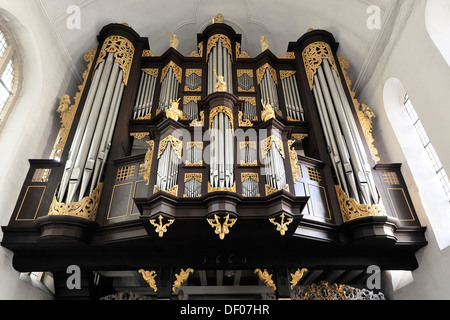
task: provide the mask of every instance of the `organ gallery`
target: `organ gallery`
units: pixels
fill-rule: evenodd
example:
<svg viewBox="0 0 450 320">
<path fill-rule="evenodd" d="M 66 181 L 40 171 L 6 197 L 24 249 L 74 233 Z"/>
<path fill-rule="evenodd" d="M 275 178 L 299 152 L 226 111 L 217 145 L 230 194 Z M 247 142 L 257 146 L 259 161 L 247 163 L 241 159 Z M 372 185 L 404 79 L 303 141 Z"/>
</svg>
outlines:
<svg viewBox="0 0 450 320">
<path fill-rule="evenodd" d="M 29 171 L 8 226 L 4 226 L 2 245 L 14 252 L 13 267 L 20 272 L 48 272 L 53 274 L 56 298 L 97 299 L 129 290 L 153 299 L 178 299 L 182 295 L 202 295 L 211 290 L 218 296 L 283 299 L 308 298 L 308 291 L 321 286 L 348 299 L 356 286 L 365 286 L 368 266 L 375 265 L 382 270 L 413 270 L 419 267 L 414 254 L 427 243 L 401 173 L 401 164 L 380 163 L 372 132 L 373 111 L 356 99 L 347 73 L 351 63 L 339 53 L 339 42 L 326 30 L 310 30 L 297 40 L 288 44 L 285 56 L 274 56 L 265 37 L 261 37 L 261 54 L 251 58 L 241 46 L 242 38 L 218 16 L 197 37 L 197 50 L 186 57 L 179 52 L 176 34 L 170 34 L 170 48 L 161 55 L 151 51 L 149 39 L 140 37 L 128 24 L 109 24 L 99 32 L 97 48 L 87 51 L 84 57 L 87 67 L 76 97 L 63 96 L 59 109 L 61 127 L 51 159 L 30 160 Z M 66 288 L 67 268 L 72 265 L 80 266 L 82 277 L 82 289 L 75 292 Z"/>
</svg>

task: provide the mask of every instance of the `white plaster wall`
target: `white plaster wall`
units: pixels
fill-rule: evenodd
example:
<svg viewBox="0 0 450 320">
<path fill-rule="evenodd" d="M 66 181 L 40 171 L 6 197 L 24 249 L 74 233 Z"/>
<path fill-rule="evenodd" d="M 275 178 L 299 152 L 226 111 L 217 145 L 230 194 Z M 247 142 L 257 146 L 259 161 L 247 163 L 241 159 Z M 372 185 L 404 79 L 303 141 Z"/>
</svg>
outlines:
<svg viewBox="0 0 450 320">
<path fill-rule="evenodd" d="M 73 76 L 69 70 L 68 63 L 51 31 L 44 15 L 35 1 L 23 0 L 0 0 L 0 15 L 8 17 L 8 26 L 15 34 L 20 46 L 22 59 L 24 80 L 21 93 L 3 131 L 0 135 L 0 175 L 2 179 L 0 186 L 0 225 L 4 227 L 8 224 L 24 180 L 29 168 L 28 159 L 39 159 L 48 158 L 53 144 L 48 142 L 55 140 L 59 124 L 59 117 L 56 111 L 59 101 L 58 97 L 67 92 L 73 96 L 71 89 L 77 87 Z M 0 246 L 0 300 L 27 299 L 52 299 L 53 297 L 18 279 L 20 274 L 12 268 L 12 253 Z M 0 230 L 0 240 L 4 235 Z"/>
<path fill-rule="evenodd" d="M 418 182 L 417 158 L 406 159 L 385 110 L 390 105 L 384 105 L 383 97 L 385 82 L 391 78 L 399 79 L 409 96 L 448 174 L 450 170 L 450 148 L 448 148 L 448 123 L 450 123 L 450 68 L 432 41 L 426 29 L 425 16 L 426 0 L 417 0 L 410 6 L 406 0 L 400 12 L 403 18 L 398 20 L 390 35 L 391 38 L 370 80 L 361 92 L 360 101 L 372 106 L 377 116 L 374 126 L 375 145 L 379 148 L 382 163 L 404 163 L 402 170 L 421 223 L 429 229 L 426 234 L 429 245 L 416 254 L 420 267 L 412 273 L 413 281 L 402 288 L 395 290 L 389 286 L 382 288 L 390 299 L 450 299 L 450 250 L 445 240 L 446 233 L 449 233 L 450 223 L 443 221 L 436 221 L 434 207 L 437 199 L 432 197 L 433 193 L 425 183 Z M 441 213 L 450 216 L 449 205 Z M 426 193 L 432 196 L 427 198 Z"/>
</svg>

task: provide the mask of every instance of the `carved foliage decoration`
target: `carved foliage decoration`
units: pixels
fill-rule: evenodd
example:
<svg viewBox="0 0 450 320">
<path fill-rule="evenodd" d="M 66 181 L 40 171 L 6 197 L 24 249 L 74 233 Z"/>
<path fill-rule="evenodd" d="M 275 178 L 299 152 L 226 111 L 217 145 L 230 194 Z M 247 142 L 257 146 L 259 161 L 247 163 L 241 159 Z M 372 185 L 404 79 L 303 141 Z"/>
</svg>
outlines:
<svg viewBox="0 0 450 320">
<path fill-rule="evenodd" d="M 355 97 L 356 93 L 351 90 L 351 81 L 347 75 L 347 71 L 350 67 L 349 61 L 345 58 L 341 56 L 338 56 L 340 65 L 346 80 L 347 86 L 352 98 L 354 106 L 364 134 L 366 140 L 373 160 L 378 163 L 381 160 L 378 155 L 378 151 L 374 144 L 374 139 L 372 135 L 372 119 L 375 115 L 369 107 L 365 105 L 360 103 Z"/>
<path fill-rule="evenodd" d="M 194 273 L 194 270 L 190 268 L 185 271 L 184 269 L 181 269 L 180 274 L 175 274 L 176 281 L 175 279 L 174 284 L 172 289 L 172 291 L 174 294 L 176 290 L 181 287 L 181 286 L 189 277 L 189 275 Z"/>
<path fill-rule="evenodd" d="M 219 106 L 214 108 L 213 108 L 210 113 L 210 120 L 209 127 L 211 130 L 212 126 L 214 117 L 218 115 L 219 113 L 223 113 L 228 116 L 231 124 L 232 129 L 234 130 L 234 118 L 232 110 L 230 108 L 223 106 Z"/>
<path fill-rule="evenodd" d="M 263 160 L 266 157 L 272 146 L 272 141 L 273 143 L 274 141 L 278 151 L 279 151 L 283 158 L 285 158 L 285 155 L 282 140 L 276 136 L 272 135 L 265 139 L 261 142 L 261 148 L 262 156 Z"/>
<path fill-rule="evenodd" d="M 103 183 L 99 183 L 95 189 L 90 196 L 83 198 L 81 201 L 67 204 L 58 202 L 56 198 L 56 192 L 52 201 L 48 215 L 51 216 L 72 216 L 81 218 L 92 221 L 95 221 L 96 216 L 97 212 L 103 187 Z"/>
<path fill-rule="evenodd" d="M 174 151 L 177 155 L 180 160 L 182 156 L 182 141 L 170 135 L 164 139 L 160 141 L 160 144 L 158 154 L 158 159 L 160 159 L 160 158 L 166 149 L 166 148 L 169 142 L 170 143 Z"/>
<path fill-rule="evenodd" d="M 74 98 L 74 105 L 68 106 L 70 103 L 70 98 L 66 98 L 62 99 L 61 103 L 58 109 L 61 119 L 61 129 L 59 134 L 57 143 L 55 149 L 54 157 L 62 158 L 61 157 L 70 132 L 73 121 L 79 105 L 80 100 L 85 88 L 87 80 L 97 52 L 97 49 L 93 49 L 86 52 L 84 56 L 84 61 L 88 62 L 88 66 L 82 76 L 83 78 L 83 84 L 78 87 L 79 91 Z M 65 107 L 61 108 L 62 104 Z"/>
<path fill-rule="evenodd" d="M 372 206 L 358 203 L 355 199 L 348 197 L 346 193 L 342 190 L 341 186 L 337 185 L 336 190 L 343 219 L 344 223 L 357 219 L 365 217 L 376 216 L 387 216 L 386 210 L 384 206 L 380 196 L 380 203 Z"/>
<path fill-rule="evenodd" d="M 272 289 L 274 291 L 278 290 L 272 278 L 274 276 L 270 274 L 269 274 L 267 270 L 261 271 L 260 269 L 256 269 L 254 272 L 256 275 L 257 273 L 261 281 L 263 281 L 265 285 Z"/>
<path fill-rule="evenodd" d="M 142 269 L 141 268 L 138 272 L 142 275 L 143 278 L 154 291 L 155 293 L 157 292 L 157 288 L 156 281 L 155 279 L 157 275 L 155 271 L 149 271 Z"/>
<path fill-rule="evenodd" d="M 232 56 L 232 51 L 231 40 L 226 36 L 222 34 L 216 34 L 209 38 L 207 45 L 207 50 L 206 54 L 207 60 L 208 60 L 211 50 L 217 45 L 218 41 L 220 41 L 223 47 L 226 48 L 230 55 L 232 60 L 233 54 Z"/>
<path fill-rule="evenodd" d="M 323 59 L 327 59 L 332 67 L 339 73 L 337 69 L 336 63 L 331 48 L 327 43 L 323 42 L 315 42 L 306 47 L 303 52 L 303 59 L 311 91 L 313 89 L 314 81 L 314 76 L 322 63 Z"/>
<path fill-rule="evenodd" d="M 127 39 L 123 37 L 119 36 L 109 36 L 104 42 L 98 59 L 95 68 L 104 60 L 108 53 L 114 53 L 115 62 L 119 64 L 123 72 L 123 81 L 125 85 L 127 85 L 135 49 L 132 43 Z"/>
<path fill-rule="evenodd" d="M 147 144 L 149 144 L 149 147 L 145 157 L 145 163 L 144 176 L 143 176 L 145 181 L 147 181 L 147 186 L 149 185 L 150 181 L 151 169 L 153 156 L 155 143 L 153 142 L 155 141 L 147 141 Z"/>
<path fill-rule="evenodd" d="M 269 69 L 271 75 L 275 83 L 278 84 L 277 76 L 277 72 L 276 71 L 270 64 L 266 63 L 266 64 L 260 67 L 257 71 L 257 83 L 260 84 L 265 74 L 267 68 L 268 69 Z"/>
<path fill-rule="evenodd" d="M 175 76 L 179 83 L 183 82 L 182 81 L 182 68 L 180 67 L 172 61 L 166 65 L 162 70 L 161 79 L 161 83 L 163 82 L 171 66 L 173 69 L 173 71 Z"/>
</svg>

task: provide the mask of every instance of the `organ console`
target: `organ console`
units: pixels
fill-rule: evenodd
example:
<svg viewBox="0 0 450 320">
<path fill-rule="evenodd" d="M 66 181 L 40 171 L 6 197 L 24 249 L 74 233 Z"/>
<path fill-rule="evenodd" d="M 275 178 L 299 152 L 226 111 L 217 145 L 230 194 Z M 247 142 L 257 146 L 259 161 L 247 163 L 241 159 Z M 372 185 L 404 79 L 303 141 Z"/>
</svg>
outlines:
<svg viewBox="0 0 450 320">
<path fill-rule="evenodd" d="M 69 260 L 87 270 L 139 270 L 152 268 L 168 278 L 156 278 L 158 298 L 170 298 L 175 269 L 179 267 L 216 270 L 265 268 L 274 271 L 277 298 L 289 298 L 289 274 L 298 268 L 352 271 L 366 264 L 377 264 L 383 269 L 412 270 L 418 266 L 413 253 L 425 245 L 424 230 L 420 225 L 398 164 L 381 164 L 371 134 L 371 119 L 353 94 L 347 74 L 349 62 L 338 54 L 338 44 L 328 31 L 312 30 L 290 44 L 286 56 L 276 57 L 265 42 L 261 54 L 252 58 L 241 50 L 241 36 L 223 22 L 220 16 L 197 37 L 198 51 L 183 57 L 174 43 L 163 55 L 153 55 L 148 42 L 127 25 L 111 24 L 104 27 L 98 36 L 99 46 L 84 55 L 88 66 L 74 104 L 63 110 L 72 112 L 73 116 L 64 118 L 58 151 L 58 160 L 30 160 L 30 168 L 8 226 L 3 227 L 4 235 L 2 245 L 14 252 L 14 267 L 20 271 L 52 271 L 57 278 Z M 225 254 L 246 257 L 233 262 L 210 259 Z M 59 291 L 56 296 L 64 299 L 64 291 Z"/>
</svg>

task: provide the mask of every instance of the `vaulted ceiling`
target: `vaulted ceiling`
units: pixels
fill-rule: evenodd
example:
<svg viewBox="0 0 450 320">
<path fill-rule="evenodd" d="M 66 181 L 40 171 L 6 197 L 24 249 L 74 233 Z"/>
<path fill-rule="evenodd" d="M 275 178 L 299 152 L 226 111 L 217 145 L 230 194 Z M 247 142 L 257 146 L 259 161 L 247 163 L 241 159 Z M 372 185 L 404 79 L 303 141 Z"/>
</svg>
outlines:
<svg viewBox="0 0 450 320">
<path fill-rule="evenodd" d="M 196 35 L 209 25 L 213 16 L 222 13 L 225 22 L 234 28 L 236 32 L 242 34 L 242 48 L 252 57 L 262 52 L 259 41 L 262 34 L 269 40 L 271 50 L 276 56 L 284 55 L 290 42 L 295 41 L 303 35 L 309 28 L 326 30 L 332 33 L 340 44 L 340 54 L 348 58 L 351 63 L 350 78 L 356 82 L 364 81 L 363 77 L 376 51 L 383 47 L 383 32 L 389 32 L 384 28 L 372 30 L 367 27 L 367 21 L 371 14 L 366 11 L 370 5 L 377 5 L 380 9 L 383 27 L 395 18 L 395 13 L 399 0 L 347 0 L 343 1 L 329 0 L 229 0 L 126 0 L 38 0 L 75 74 L 79 79 L 86 66 L 82 58 L 85 51 L 97 46 L 96 36 L 102 27 L 110 23 L 127 23 L 143 37 L 148 37 L 151 50 L 156 54 L 161 54 L 169 48 L 169 40 L 167 32 L 175 32 L 180 40 L 179 51 L 186 56 L 196 49 Z M 67 8 L 72 5 L 77 5 L 81 10 L 81 29 L 70 30 L 67 26 Z"/>
</svg>

